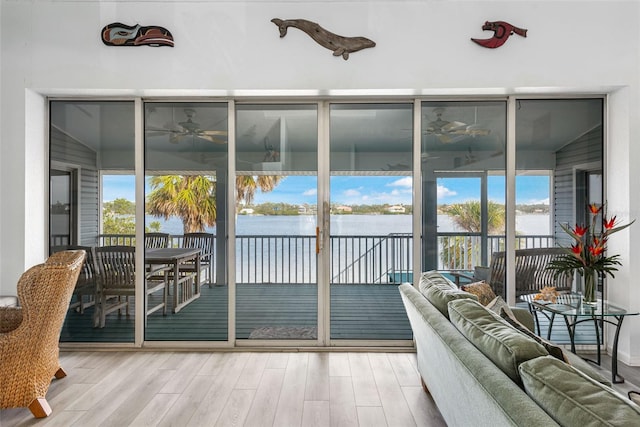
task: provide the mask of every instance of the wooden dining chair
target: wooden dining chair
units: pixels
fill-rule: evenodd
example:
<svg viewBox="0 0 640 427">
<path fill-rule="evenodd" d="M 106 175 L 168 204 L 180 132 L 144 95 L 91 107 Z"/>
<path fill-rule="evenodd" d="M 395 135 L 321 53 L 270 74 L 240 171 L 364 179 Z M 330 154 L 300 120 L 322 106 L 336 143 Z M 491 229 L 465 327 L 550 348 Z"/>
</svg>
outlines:
<svg viewBox="0 0 640 427">
<path fill-rule="evenodd" d="M 60 246 L 55 246 L 51 248 L 51 254 L 67 250 L 81 250 L 85 251 L 86 255 L 80 274 L 73 292 L 72 301 L 69 306 L 70 309 L 76 309 L 80 314 L 84 314 L 84 309 L 90 307 L 95 304 L 97 273 L 97 267 L 95 263 L 95 249 L 89 246 L 75 245 L 62 245 Z"/>
<path fill-rule="evenodd" d="M 201 272 L 206 271 L 206 279 L 211 287 L 213 280 L 214 254 L 215 235 L 208 233 L 185 233 L 183 239 L 183 248 L 196 248 L 201 250 L 200 256 Z M 180 268 L 187 273 L 194 272 L 196 267 L 194 263 L 189 263 Z M 203 282 L 204 277 L 201 277 L 200 282 Z"/>
<path fill-rule="evenodd" d="M 145 248 L 165 248 L 169 247 L 169 238 L 171 236 L 167 233 L 154 232 L 145 233 Z"/>
<path fill-rule="evenodd" d="M 130 246 L 107 246 L 96 248 L 96 261 L 99 273 L 98 277 L 96 313 L 94 319 L 94 326 L 102 328 L 106 323 L 106 315 L 117 310 L 121 316 L 123 308 L 127 317 L 130 315 L 130 297 L 135 297 L 135 248 Z M 167 274 L 158 275 L 158 270 L 145 273 L 145 296 L 146 316 L 162 308 L 166 316 L 167 300 Z M 162 290 L 162 300 L 148 308 L 149 296 Z"/>
</svg>

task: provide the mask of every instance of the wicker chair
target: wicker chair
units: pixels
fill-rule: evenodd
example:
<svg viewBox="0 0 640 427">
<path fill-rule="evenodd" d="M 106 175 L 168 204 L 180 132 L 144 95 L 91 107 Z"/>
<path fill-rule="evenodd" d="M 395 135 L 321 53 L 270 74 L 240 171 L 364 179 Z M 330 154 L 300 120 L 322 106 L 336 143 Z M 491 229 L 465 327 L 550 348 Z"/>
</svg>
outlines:
<svg viewBox="0 0 640 427">
<path fill-rule="evenodd" d="M 20 307 L 0 307 L 0 385 L 0 408 L 28 407 L 36 418 L 47 417 L 51 413 L 51 409 L 45 397 L 53 377 L 60 379 L 67 375 L 59 365 L 59 349 L 58 345 L 60 333 L 74 288 L 85 258 L 85 251 L 64 251 L 53 254 L 45 263 L 32 267 L 21 276 L 17 288 Z"/>
</svg>

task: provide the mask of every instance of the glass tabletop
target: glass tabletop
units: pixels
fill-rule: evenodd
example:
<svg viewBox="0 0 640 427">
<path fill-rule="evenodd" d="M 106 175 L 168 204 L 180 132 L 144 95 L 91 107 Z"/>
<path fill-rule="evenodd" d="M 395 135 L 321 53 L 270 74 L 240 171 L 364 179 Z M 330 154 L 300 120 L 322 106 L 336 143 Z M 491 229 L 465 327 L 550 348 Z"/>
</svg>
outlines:
<svg viewBox="0 0 640 427">
<path fill-rule="evenodd" d="M 535 307 L 566 316 L 617 316 L 638 315 L 640 313 L 636 311 L 630 311 L 615 305 L 611 304 L 607 301 L 597 300 L 597 304 L 594 305 L 582 303 L 582 295 L 575 293 L 564 294 L 558 295 L 555 302 L 543 300 L 533 300 L 533 294 L 524 299 Z"/>
</svg>

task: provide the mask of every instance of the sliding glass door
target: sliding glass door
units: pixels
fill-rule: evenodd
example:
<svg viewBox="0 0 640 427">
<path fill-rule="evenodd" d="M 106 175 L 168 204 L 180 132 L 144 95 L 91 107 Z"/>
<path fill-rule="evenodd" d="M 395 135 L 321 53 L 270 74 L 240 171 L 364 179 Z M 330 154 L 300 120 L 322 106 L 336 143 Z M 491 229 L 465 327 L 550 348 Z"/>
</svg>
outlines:
<svg viewBox="0 0 640 427">
<path fill-rule="evenodd" d="M 330 177 L 330 262 L 330 340 L 405 340 L 413 337 L 397 287 L 402 282 L 413 282 L 412 185 L 412 171 L 413 103 L 388 104 L 331 104 L 330 109 Z"/>
<path fill-rule="evenodd" d="M 236 208 L 235 268 L 236 290 L 236 339 L 249 340 L 252 345 L 282 341 L 309 343 L 318 339 L 318 241 L 316 235 L 318 204 L 318 104 L 251 104 L 236 106 L 237 143 L 236 148 L 235 204 Z"/>
</svg>

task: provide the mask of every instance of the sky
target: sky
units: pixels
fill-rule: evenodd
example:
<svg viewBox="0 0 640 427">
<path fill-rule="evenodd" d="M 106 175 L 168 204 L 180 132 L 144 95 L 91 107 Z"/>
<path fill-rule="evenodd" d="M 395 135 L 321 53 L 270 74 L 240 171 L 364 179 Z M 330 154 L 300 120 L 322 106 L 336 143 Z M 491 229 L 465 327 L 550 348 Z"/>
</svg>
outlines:
<svg viewBox="0 0 640 427">
<path fill-rule="evenodd" d="M 412 178 L 401 176 L 332 176 L 330 182 L 332 203 L 348 205 L 397 204 L 412 204 L 411 188 Z M 317 180 L 315 176 L 288 176 L 270 193 L 257 193 L 254 203 L 275 202 L 282 202 L 295 205 L 317 203 Z M 437 182 L 438 204 L 447 204 L 480 199 L 480 178 L 439 178 Z M 549 204 L 549 176 L 518 176 L 516 180 L 516 204 Z M 103 180 L 103 201 L 111 201 L 117 198 L 124 198 L 134 201 L 134 177 L 130 175 L 104 175 Z M 504 203 L 505 186 L 504 177 L 488 177 L 488 198 L 493 201 Z"/>
</svg>

